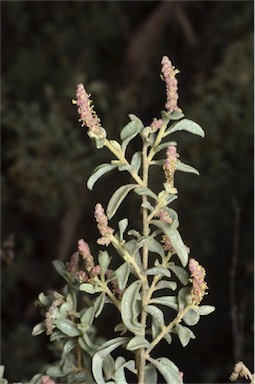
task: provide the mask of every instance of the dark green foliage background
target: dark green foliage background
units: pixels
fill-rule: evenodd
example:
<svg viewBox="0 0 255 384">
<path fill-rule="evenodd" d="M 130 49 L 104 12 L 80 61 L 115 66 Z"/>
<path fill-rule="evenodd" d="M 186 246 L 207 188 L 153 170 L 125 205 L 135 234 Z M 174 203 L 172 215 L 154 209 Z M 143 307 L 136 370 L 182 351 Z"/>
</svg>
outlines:
<svg viewBox="0 0 255 384">
<path fill-rule="evenodd" d="M 2 75 L 2 174 L 2 245 L 12 232 L 16 241 L 14 259 L 8 263 L 6 259 L 6 250 L 3 245 L 1 302 L 2 316 L 1 331 L 2 363 L 6 365 L 6 377 L 11 381 L 27 380 L 46 363 L 55 359 L 48 347 L 46 337 L 31 337 L 31 329 L 41 318 L 33 304 L 39 292 L 51 288 L 60 289 L 62 282 L 53 269 L 51 261 L 57 258 L 67 261 L 76 247 L 76 242 L 81 236 L 96 250 L 93 244 L 98 236 L 93 218 L 94 206 L 100 200 L 105 207 L 112 192 L 125 180 L 126 175 L 113 173 L 99 181 L 91 194 L 86 188 L 86 181 L 96 165 L 108 159 L 106 151 L 96 151 L 77 119 L 76 109 L 71 103 L 78 82 L 83 82 L 92 94 L 95 107 L 110 138 L 118 138 L 119 131 L 128 121 L 127 113 L 135 113 L 148 125 L 164 107 L 165 97 L 164 83 L 159 79 L 161 58 L 166 53 L 179 70 L 180 105 L 187 117 L 196 120 L 206 131 L 205 140 L 183 133 L 174 134 L 182 160 L 198 168 L 202 176 L 177 174 L 176 182 L 180 198 L 175 205 L 180 217 L 180 230 L 185 243 L 190 246 L 192 255 L 206 267 L 210 291 L 204 302 L 217 306 L 216 312 L 203 320 L 193 329 L 198 338 L 184 349 L 175 342 L 170 348 L 164 344 L 158 352 L 173 359 L 184 373 L 185 382 L 226 383 L 238 356 L 253 370 L 253 115 L 253 1 L 129 1 L 3 1 L 1 5 Z M 242 339 L 240 356 L 236 355 L 230 315 L 231 309 L 229 286 L 233 251 L 235 212 L 236 204 L 240 209 L 239 249 L 235 289 L 237 298 L 238 314 L 242 315 Z M 131 224 L 138 225 L 137 202 L 128 199 L 127 204 L 120 209 L 120 217 L 129 215 Z M 111 335 L 112 314 L 106 310 L 104 320 L 98 324 L 98 333 Z M 158 185 L 158 174 L 153 174 L 153 184 Z"/>
</svg>

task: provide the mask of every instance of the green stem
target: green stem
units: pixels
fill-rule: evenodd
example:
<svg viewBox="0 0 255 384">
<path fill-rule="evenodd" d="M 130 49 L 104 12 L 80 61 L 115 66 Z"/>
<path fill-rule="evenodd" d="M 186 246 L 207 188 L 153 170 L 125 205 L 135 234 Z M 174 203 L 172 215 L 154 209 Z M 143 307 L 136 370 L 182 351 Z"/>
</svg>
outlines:
<svg viewBox="0 0 255 384">
<path fill-rule="evenodd" d="M 120 151 L 116 150 L 109 140 L 107 138 L 105 141 L 105 145 L 120 161 L 123 164 L 129 165 L 131 168 L 130 164 Z M 130 169 L 128 171 L 137 183 L 141 186 L 143 186 L 143 181 L 140 177 L 134 170 Z"/>
</svg>

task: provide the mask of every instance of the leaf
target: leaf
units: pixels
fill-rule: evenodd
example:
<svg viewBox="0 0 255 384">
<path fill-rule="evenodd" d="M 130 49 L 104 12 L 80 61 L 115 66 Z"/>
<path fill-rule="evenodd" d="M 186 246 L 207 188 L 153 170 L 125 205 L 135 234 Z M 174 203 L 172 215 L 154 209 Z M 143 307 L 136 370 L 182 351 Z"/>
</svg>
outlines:
<svg viewBox="0 0 255 384">
<path fill-rule="evenodd" d="M 177 286 L 177 283 L 173 281 L 170 281 L 162 280 L 155 286 L 156 290 L 165 289 L 167 289 L 176 290 Z"/>
<path fill-rule="evenodd" d="M 128 220 L 129 219 L 125 218 L 121 220 L 120 220 L 118 224 L 120 235 L 120 239 L 122 242 L 123 238 L 123 235 L 127 228 L 128 224 Z"/>
<path fill-rule="evenodd" d="M 143 208 L 145 208 L 151 211 L 153 211 L 154 207 L 152 206 L 148 200 L 146 201 L 141 204 L 142 209 Z"/>
<path fill-rule="evenodd" d="M 87 330 L 92 324 L 94 319 L 95 314 L 95 310 L 93 306 L 91 307 L 89 307 L 82 316 L 80 320 L 80 322 L 87 326 Z"/>
<path fill-rule="evenodd" d="M 186 270 L 183 268 L 179 266 L 169 264 L 168 267 L 177 277 L 183 285 L 187 285 L 189 282 L 189 276 Z"/>
<path fill-rule="evenodd" d="M 139 291 L 141 286 L 141 282 L 139 281 L 135 281 L 126 289 L 123 295 L 121 302 L 121 314 L 122 320 L 125 326 L 132 332 L 139 335 L 143 331 L 144 327 L 144 325 L 143 325 L 137 321 L 136 316 L 136 307 L 137 301 L 140 297 Z"/>
<path fill-rule="evenodd" d="M 184 347 L 189 343 L 190 339 L 195 339 L 195 336 L 193 332 L 188 328 L 179 324 L 178 323 L 174 329 L 174 333 L 178 333 L 177 334 L 182 345 Z"/>
<path fill-rule="evenodd" d="M 156 194 L 148 188 L 142 187 L 138 187 L 134 189 L 134 192 L 138 194 L 139 195 L 146 195 L 151 197 L 155 200 L 157 200 L 157 198 L 158 198 Z"/>
<path fill-rule="evenodd" d="M 170 273 L 169 270 L 161 266 L 157 266 L 159 267 L 154 267 L 150 268 L 147 270 L 146 271 L 146 275 L 160 275 L 168 277 L 170 277 Z"/>
<path fill-rule="evenodd" d="M 148 248 L 150 252 L 156 253 L 160 255 L 162 259 L 165 257 L 165 252 L 163 247 L 158 241 L 153 238 L 151 238 L 148 244 Z"/>
<path fill-rule="evenodd" d="M 46 374 L 53 377 L 64 377 L 65 375 L 65 374 L 59 366 L 51 366 L 53 367 L 49 367 L 46 371 Z"/>
<path fill-rule="evenodd" d="M 136 118 L 138 119 L 132 120 L 121 130 L 120 137 L 122 141 L 122 144 L 121 147 L 124 154 L 127 147 L 127 146 L 132 139 L 142 130 L 143 126 L 143 125 L 140 119 Z"/>
<path fill-rule="evenodd" d="M 164 315 L 162 311 L 157 307 L 153 305 L 149 305 L 145 307 L 145 311 L 148 313 L 152 316 L 152 335 L 153 339 L 155 339 L 161 331 L 162 329 L 165 325 L 164 319 Z"/>
<path fill-rule="evenodd" d="M 101 270 L 100 268 L 100 273 L 103 277 L 104 276 L 107 269 L 109 265 L 111 260 L 107 251 L 100 251 L 98 256 L 98 260 Z"/>
<path fill-rule="evenodd" d="M 108 172 L 109 172 L 118 166 L 118 164 L 114 164 L 104 163 L 95 168 L 95 169 L 92 174 L 89 178 L 87 182 L 87 186 L 89 190 L 92 190 L 95 183 L 99 178 Z"/>
<path fill-rule="evenodd" d="M 181 262 L 184 268 L 187 264 L 188 260 L 188 255 L 186 247 L 183 242 L 179 232 L 177 229 L 174 229 L 167 227 L 166 226 L 164 231 L 165 233 L 168 237 Z"/>
<path fill-rule="evenodd" d="M 80 285 L 79 289 L 82 291 L 84 291 L 88 293 L 93 294 L 98 292 L 102 292 L 102 289 L 98 286 L 94 285 L 90 283 L 84 283 Z"/>
<path fill-rule="evenodd" d="M 210 305 L 204 305 L 196 307 L 193 309 L 200 315 L 207 315 L 213 312 L 214 310 L 215 312 L 215 307 Z"/>
<path fill-rule="evenodd" d="M 180 376 L 178 367 L 170 360 L 167 358 L 163 357 L 161 358 L 157 358 L 156 360 L 152 358 L 149 359 L 154 365 L 165 379 L 167 384 L 183 384 L 182 380 Z"/>
<path fill-rule="evenodd" d="M 138 336 L 134 336 L 129 342 L 126 347 L 126 350 L 132 351 L 136 350 L 140 348 L 148 348 L 150 347 L 150 343 L 144 337 Z"/>
<path fill-rule="evenodd" d="M 198 322 L 200 318 L 200 316 L 195 310 L 191 309 L 184 315 L 183 320 L 187 325 L 192 326 L 198 323 Z"/>
<path fill-rule="evenodd" d="M 198 136 L 204 137 L 205 135 L 204 130 L 195 122 L 191 120 L 187 119 L 183 119 L 179 122 L 178 122 L 172 127 L 165 132 L 165 136 L 174 132 L 182 130 L 185 130 L 193 134 L 200 135 Z"/>
<path fill-rule="evenodd" d="M 45 332 L 46 328 L 45 327 L 45 321 L 44 321 L 42 322 L 41 322 L 33 327 L 32 334 L 34 336 L 40 335 L 41 333 Z"/>
<path fill-rule="evenodd" d="M 184 287 L 180 289 L 178 293 L 178 304 L 179 310 L 183 309 L 188 304 L 187 300 L 187 296 L 189 295 L 191 291 L 191 287 Z"/>
<path fill-rule="evenodd" d="M 76 324 L 70 320 L 60 317 L 59 317 L 56 323 L 56 327 L 62 332 L 67 335 L 71 337 L 75 337 L 79 335 L 80 335 L 80 331 L 78 329 Z"/>
<path fill-rule="evenodd" d="M 109 142 L 114 149 L 118 152 L 120 153 L 122 152 L 121 147 L 121 145 L 115 140 L 109 140 Z"/>
<path fill-rule="evenodd" d="M 133 155 L 130 163 L 135 172 L 138 174 L 139 170 L 141 166 L 141 152 L 139 151 L 140 152 L 135 152 L 134 155 Z"/>
<path fill-rule="evenodd" d="M 153 364 L 147 364 L 145 367 L 144 378 L 144 382 L 148 384 L 157 384 L 157 377 L 158 377 L 156 368 L 155 367 Z"/>
<path fill-rule="evenodd" d="M 172 120 L 177 120 L 182 119 L 180 118 L 184 117 L 184 114 L 182 112 L 178 111 L 173 111 L 170 113 L 169 113 L 165 111 L 161 111 L 161 113 L 162 119 L 166 119 L 167 121 Z"/>
<path fill-rule="evenodd" d="M 104 307 L 105 299 L 105 294 L 103 291 L 96 299 L 94 303 L 95 317 L 96 318 L 100 315 Z"/>
<path fill-rule="evenodd" d="M 57 272 L 67 281 L 69 281 L 68 274 L 67 270 L 66 269 L 65 264 L 60 260 L 54 260 L 52 263 Z"/>
<path fill-rule="evenodd" d="M 126 287 L 127 282 L 129 277 L 130 271 L 130 267 L 128 262 L 124 262 L 118 269 L 116 269 L 114 273 L 118 281 L 119 286 L 121 290 L 124 290 Z"/>
<path fill-rule="evenodd" d="M 63 348 L 62 356 L 66 356 L 77 344 L 76 340 L 70 339 L 72 340 L 68 340 L 65 344 Z"/>
<path fill-rule="evenodd" d="M 48 306 L 51 302 L 52 301 L 48 298 L 50 297 L 44 296 L 46 295 L 42 292 L 41 292 L 38 297 L 39 302 L 43 305 L 46 306 Z"/>
<path fill-rule="evenodd" d="M 182 171 L 183 172 L 192 173 L 198 175 L 199 175 L 199 171 L 194 168 L 191 166 L 180 161 L 177 161 L 176 164 L 176 170 Z"/>
<path fill-rule="evenodd" d="M 159 297 L 150 299 L 150 303 L 157 304 L 159 304 L 167 306 L 175 310 L 178 310 L 177 300 L 176 296 L 161 296 L 163 297 Z"/>
<path fill-rule="evenodd" d="M 138 184 L 128 184 L 122 186 L 115 191 L 110 200 L 107 207 L 107 215 L 110 220 L 114 215 L 122 202 L 130 191 L 138 186 L 136 185 Z"/>
<path fill-rule="evenodd" d="M 115 349 L 121 345 L 129 341 L 129 338 L 125 337 L 117 337 L 117 338 L 109 340 L 102 345 L 99 349 L 94 355 L 92 361 L 92 370 L 94 377 L 95 380 L 97 384 L 105 384 L 105 381 L 103 375 L 103 361 L 107 355 L 108 355 Z"/>
<path fill-rule="evenodd" d="M 115 384 L 128 384 L 126 380 L 124 369 L 125 368 L 129 369 L 131 372 L 136 373 L 135 364 L 136 363 L 132 360 L 131 360 L 127 362 L 125 360 L 123 357 L 120 356 L 116 358 L 115 364 L 115 368 L 116 368 L 114 376 L 115 380 Z"/>
</svg>

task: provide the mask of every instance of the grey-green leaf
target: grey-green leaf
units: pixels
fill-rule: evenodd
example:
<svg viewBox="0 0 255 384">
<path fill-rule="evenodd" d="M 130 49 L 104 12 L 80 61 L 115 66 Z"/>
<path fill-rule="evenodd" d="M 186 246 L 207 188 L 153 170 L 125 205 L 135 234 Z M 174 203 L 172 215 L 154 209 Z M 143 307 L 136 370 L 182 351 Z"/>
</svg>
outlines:
<svg viewBox="0 0 255 384">
<path fill-rule="evenodd" d="M 183 172 L 192 173 L 198 175 L 199 175 L 199 171 L 193 167 L 178 160 L 176 163 L 176 170 L 182 171 Z"/>
<path fill-rule="evenodd" d="M 137 317 L 136 309 L 137 301 L 138 300 L 140 296 L 139 291 L 141 286 L 141 282 L 137 281 L 135 281 L 126 289 L 123 295 L 121 302 L 121 314 L 122 320 L 124 324 L 129 330 L 135 334 L 139 335 L 145 327 L 140 323 L 138 322 L 136 317 Z"/>
<path fill-rule="evenodd" d="M 178 230 L 167 227 L 165 227 L 165 233 L 168 237 L 180 260 L 184 268 L 187 264 L 188 260 L 188 255 L 186 247 L 183 242 L 180 234 Z"/>
<path fill-rule="evenodd" d="M 34 326 L 32 331 L 32 335 L 35 336 L 39 335 L 45 331 L 46 330 L 45 326 L 45 322 L 44 321 Z"/>
<path fill-rule="evenodd" d="M 162 357 L 163 358 L 154 359 L 150 358 L 150 360 L 155 366 L 164 378 L 165 379 L 167 384 L 181 384 L 183 383 L 180 375 L 178 367 L 170 360 L 168 358 Z"/>
<path fill-rule="evenodd" d="M 122 150 L 125 153 L 126 148 L 130 141 L 140 132 L 143 127 L 142 121 L 138 119 L 136 120 L 132 120 L 121 130 L 120 137 L 122 141 L 122 146 L 121 144 Z"/>
<path fill-rule="evenodd" d="M 140 348 L 148 348 L 150 347 L 150 343 L 144 338 L 140 336 L 134 336 L 129 342 L 126 347 L 127 350 L 131 351 L 136 350 Z"/>
<path fill-rule="evenodd" d="M 196 307 L 193 309 L 200 315 L 207 315 L 213 312 L 214 310 L 215 312 L 215 307 L 210 305 L 204 305 Z"/>
<path fill-rule="evenodd" d="M 90 283 L 84 283 L 80 285 L 79 289 L 82 291 L 84 291 L 88 293 L 93 294 L 98 292 L 102 292 L 102 289 L 98 286 L 96 286 Z"/>
<path fill-rule="evenodd" d="M 177 131 L 184 130 L 185 130 L 193 134 L 200 135 L 198 136 L 204 137 L 205 135 L 204 130 L 195 122 L 191 120 L 187 119 L 182 119 L 181 121 L 177 122 L 174 126 L 167 130 L 165 134 L 170 134 Z"/>
<path fill-rule="evenodd" d="M 150 303 L 157 304 L 159 304 L 167 306 L 175 310 L 177 310 L 178 309 L 177 300 L 176 296 L 161 296 L 163 297 L 159 297 L 150 299 Z"/>
<path fill-rule="evenodd" d="M 78 329 L 76 324 L 70 320 L 63 318 L 59 317 L 56 323 L 56 327 L 65 334 L 71 337 L 75 337 L 79 335 L 80 335 L 80 331 Z"/>
<path fill-rule="evenodd" d="M 161 266 L 157 266 L 159 267 L 154 267 L 150 268 L 147 270 L 146 271 L 146 275 L 160 275 L 168 277 L 170 277 L 170 273 L 169 270 Z"/>
<path fill-rule="evenodd" d="M 129 277 L 130 271 L 130 267 L 128 262 L 124 262 L 118 269 L 116 269 L 114 273 L 118 281 L 119 286 L 121 290 L 124 290 L 126 287 L 127 282 Z"/>
<path fill-rule="evenodd" d="M 177 283 L 173 281 L 170 281 L 162 280 L 155 286 L 156 290 L 165 289 L 167 289 L 176 290 L 177 286 Z"/>
<path fill-rule="evenodd" d="M 123 235 L 127 228 L 128 224 L 128 220 L 129 219 L 125 218 L 121 220 L 120 220 L 118 224 L 120 236 L 120 240 L 122 241 L 123 239 Z"/>
<path fill-rule="evenodd" d="M 99 264 L 101 269 L 100 272 L 100 274 L 104 275 L 109 265 L 111 260 L 107 251 L 100 251 L 98 257 Z"/>
<path fill-rule="evenodd" d="M 136 185 L 138 184 L 128 184 L 122 186 L 115 191 L 110 200 L 107 207 L 107 215 L 110 220 L 114 215 L 122 202 L 130 191 L 138 186 Z"/>
<path fill-rule="evenodd" d="M 140 152 L 135 152 L 133 156 L 132 155 L 131 163 L 130 163 L 133 168 L 134 169 L 136 173 L 138 173 L 141 166 L 141 152 L 139 151 Z"/>
<path fill-rule="evenodd" d="M 88 327 L 88 328 L 92 325 L 94 318 L 95 314 L 95 310 L 93 306 L 91 307 L 89 307 L 82 316 L 80 320 L 82 322 L 80 323 L 85 323 Z"/>
<path fill-rule="evenodd" d="M 105 381 L 103 375 L 103 361 L 107 355 L 108 355 L 115 349 L 121 345 L 129 341 L 129 338 L 125 337 L 117 337 L 117 338 L 109 340 L 100 347 L 98 351 L 94 354 L 92 361 L 92 373 L 93 371 L 94 378 L 97 384 L 105 384 Z"/>
<path fill-rule="evenodd" d="M 183 347 L 184 347 L 189 343 L 190 339 L 195 339 L 195 336 L 193 332 L 188 328 L 179 324 L 177 324 L 175 328 L 175 331 L 178 335 L 180 341 Z"/>
<path fill-rule="evenodd" d="M 61 377 L 65 376 L 65 374 L 59 366 L 52 366 L 47 369 L 46 374 L 53 377 Z"/>
<path fill-rule="evenodd" d="M 168 267 L 173 272 L 183 285 L 187 285 L 189 281 L 189 276 L 187 272 L 184 268 L 179 266 L 169 264 Z"/>
<path fill-rule="evenodd" d="M 52 263 L 57 272 L 67 281 L 68 281 L 68 273 L 66 269 L 65 264 L 60 260 L 54 260 Z"/>
<path fill-rule="evenodd" d="M 149 305 L 145 307 L 145 311 L 150 314 L 153 318 L 153 320 L 157 323 L 162 327 L 165 325 L 164 319 L 164 315 L 162 311 L 157 307 L 153 305 Z"/>
<path fill-rule="evenodd" d="M 96 318 L 100 315 L 104 307 L 105 299 L 105 293 L 102 292 L 96 299 L 94 303 L 95 317 Z"/>
<path fill-rule="evenodd" d="M 87 182 L 87 186 L 89 190 L 92 190 L 95 183 L 99 178 L 108 172 L 118 167 L 118 164 L 114 164 L 104 163 L 95 168 L 95 169 L 92 174 L 89 178 Z"/>
<path fill-rule="evenodd" d="M 138 188 L 134 188 L 136 189 L 133 191 L 139 195 L 146 195 L 151 197 L 155 200 L 157 200 L 157 195 L 148 188 L 142 187 L 136 187 Z"/>
<path fill-rule="evenodd" d="M 191 309 L 184 315 L 183 320 L 187 325 L 192 326 L 198 323 L 198 322 L 200 318 L 200 316 L 195 310 Z"/>
<path fill-rule="evenodd" d="M 180 289 L 178 293 L 178 304 L 179 310 L 183 309 L 188 304 L 187 297 L 190 293 L 191 289 L 191 287 L 184 287 Z"/>
</svg>

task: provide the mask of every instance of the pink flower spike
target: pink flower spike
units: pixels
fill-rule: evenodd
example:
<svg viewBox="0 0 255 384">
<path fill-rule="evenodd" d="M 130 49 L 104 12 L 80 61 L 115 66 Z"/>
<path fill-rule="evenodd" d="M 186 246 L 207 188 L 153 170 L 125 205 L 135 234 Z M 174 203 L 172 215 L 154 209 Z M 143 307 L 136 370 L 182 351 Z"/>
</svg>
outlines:
<svg viewBox="0 0 255 384">
<path fill-rule="evenodd" d="M 208 289 L 207 283 L 205 281 L 206 272 L 204 268 L 193 258 L 192 257 L 189 261 L 189 269 L 191 273 L 191 277 L 190 281 L 192 282 L 192 286 L 191 295 L 192 301 L 195 305 L 199 305 L 203 298 L 206 293 L 206 289 Z"/>
<path fill-rule="evenodd" d="M 176 78 L 176 74 L 179 73 L 179 70 L 175 69 L 171 62 L 167 56 L 164 56 L 161 61 L 162 67 L 162 73 L 166 86 L 167 101 L 165 105 L 166 109 L 170 113 L 174 111 L 181 111 L 181 110 L 177 105 L 177 101 L 179 97 L 178 94 L 178 88 L 177 86 L 178 82 Z"/>
</svg>

